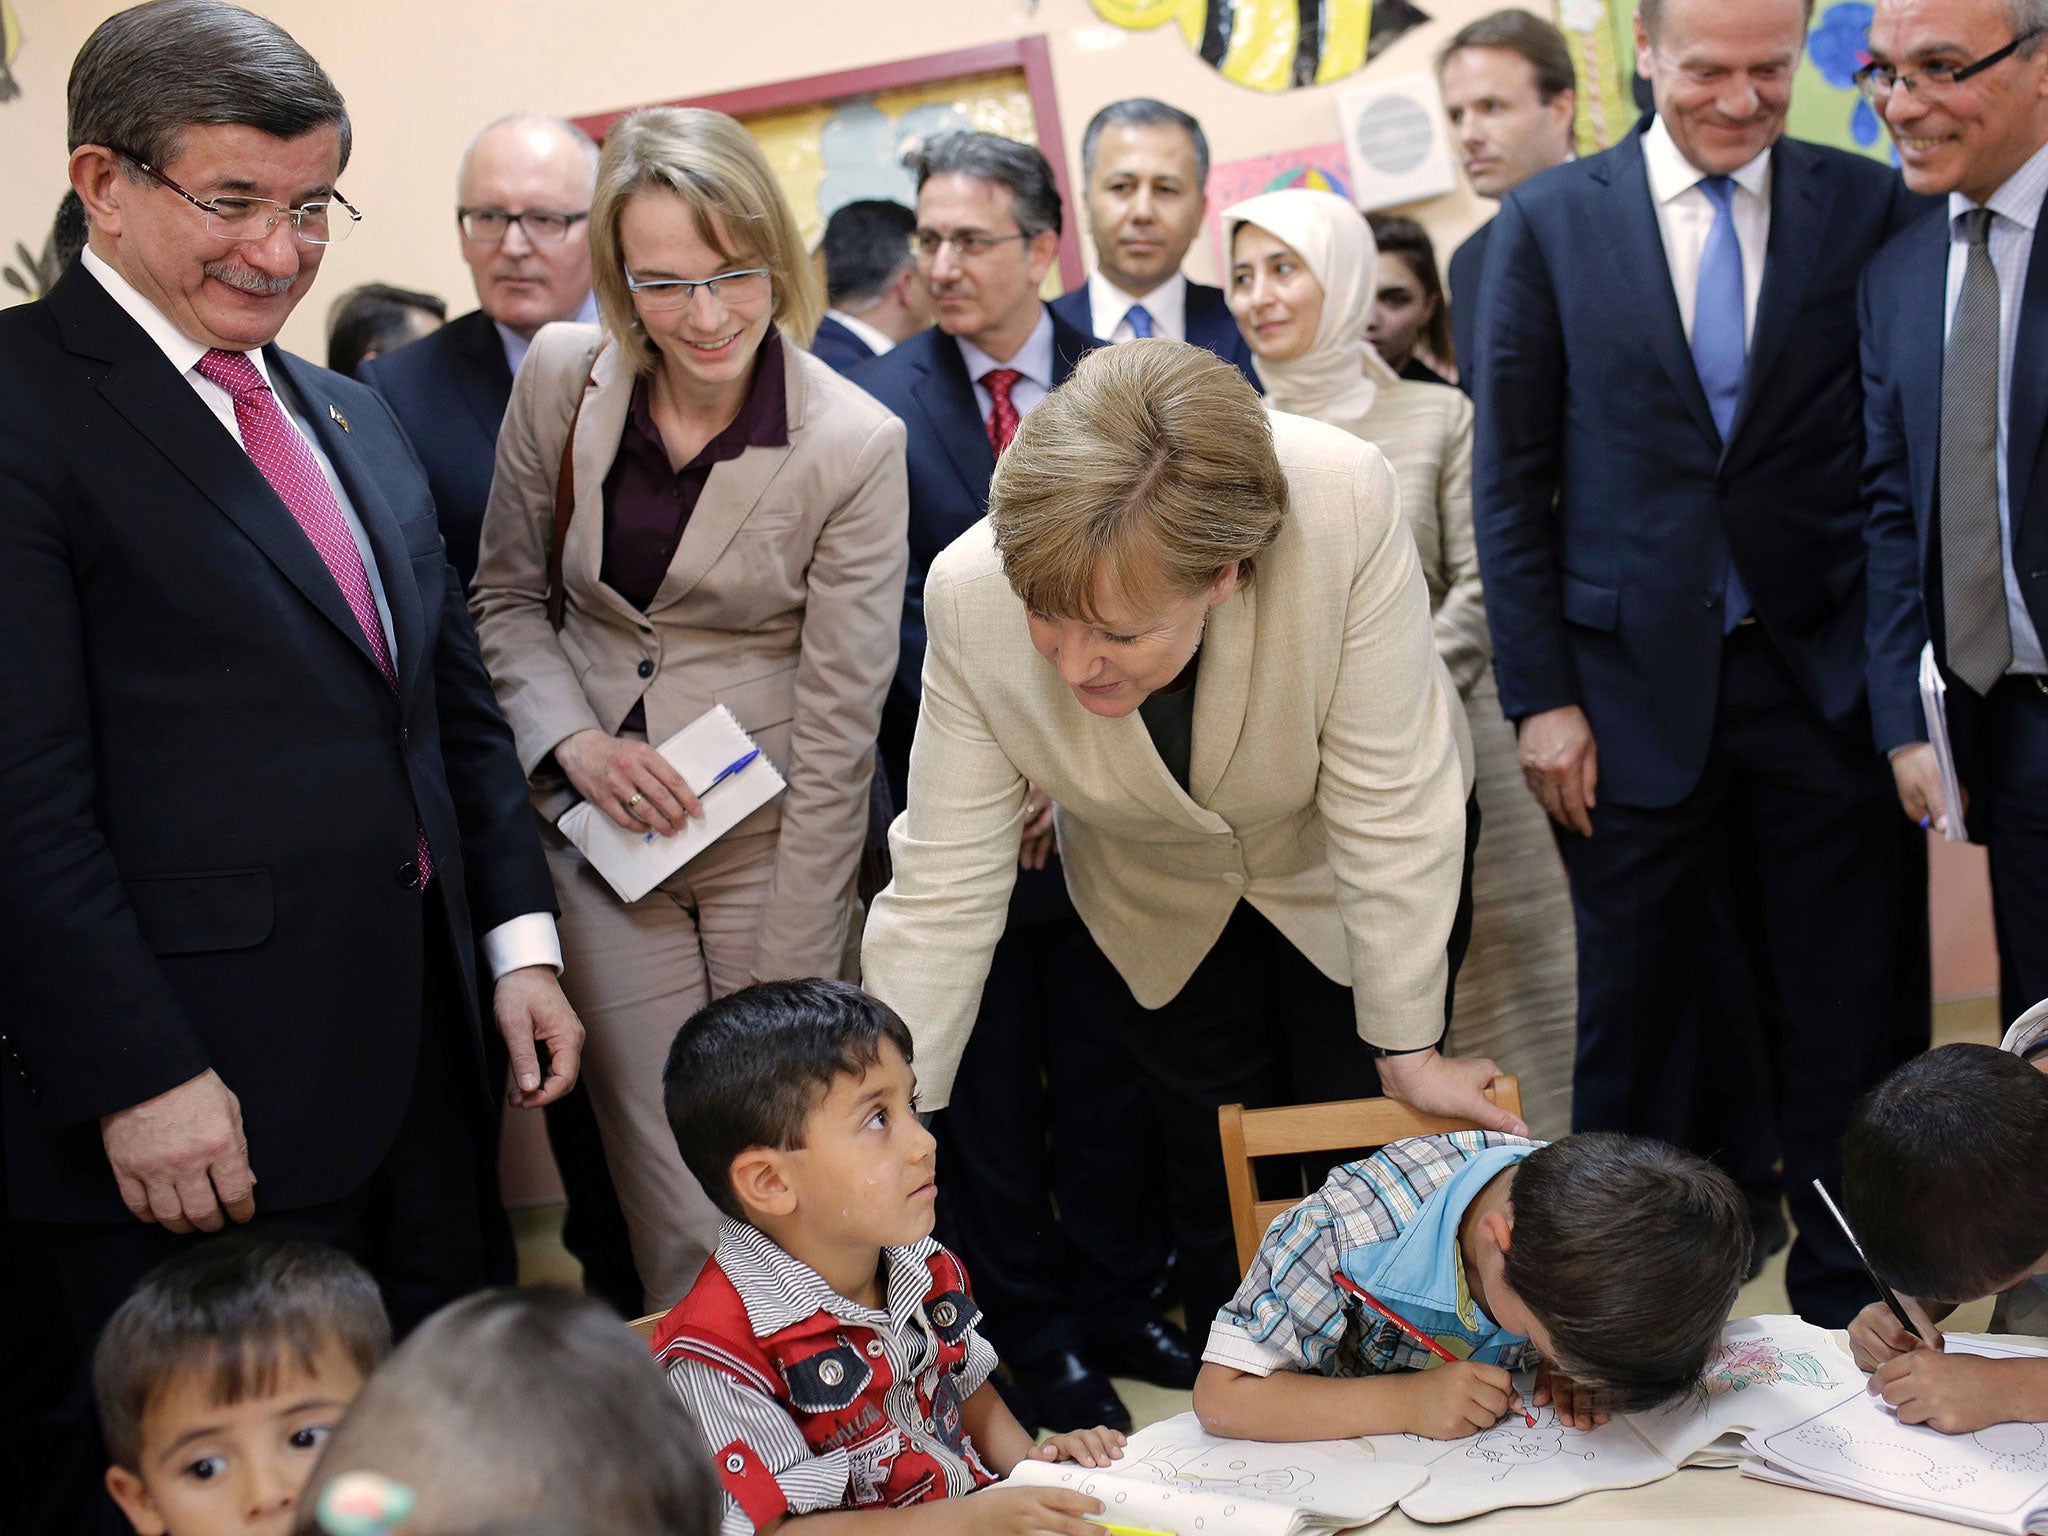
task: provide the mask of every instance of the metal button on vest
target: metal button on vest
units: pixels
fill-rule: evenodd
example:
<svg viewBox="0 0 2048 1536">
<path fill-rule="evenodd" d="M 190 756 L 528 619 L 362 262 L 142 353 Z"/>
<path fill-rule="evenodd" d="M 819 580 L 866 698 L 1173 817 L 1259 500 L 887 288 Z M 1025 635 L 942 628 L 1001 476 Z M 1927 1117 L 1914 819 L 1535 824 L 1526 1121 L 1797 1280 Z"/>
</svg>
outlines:
<svg viewBox="0 0 2048 1536">
<path fill-rule="evenodd" d="M 398 867 L 396 878 L 399 884 L 404 887 L 413 887 L 419 885 L 420 875 L 420 868 L 417 860 L 410 860 Z"/>
<path fill-rule="evenodd" d="M 828 1387 L 837 1387 L 844 1379 L 844 1368 L 838 1361 L 828 1360 L 820 1364 L 818 1372 L 819 1380 Z"/>
<path fill-rule="evenodd" d="M 647 659 L 642 659 L 637 666 L 637 673 L 640 678 L 645 679 L 651 677 L 655 670 L 654 663 Z"/>
<path fill-rule="evenodd" d="M 938 1328 L 951 1328 L 957 1322 L 958 1310 L 954 1303 L 947 1301 L 938 1303 L 932 1310 L 932 1320 Z"/>
<path fill-rule="evenodd" d="M 885 1353 L 885 1347 L 881 1339 L 875 1338 L 869 1340 L 865 1346 L 866 1353 L 873 1358 L 879 1358 Z"/>
</svg>

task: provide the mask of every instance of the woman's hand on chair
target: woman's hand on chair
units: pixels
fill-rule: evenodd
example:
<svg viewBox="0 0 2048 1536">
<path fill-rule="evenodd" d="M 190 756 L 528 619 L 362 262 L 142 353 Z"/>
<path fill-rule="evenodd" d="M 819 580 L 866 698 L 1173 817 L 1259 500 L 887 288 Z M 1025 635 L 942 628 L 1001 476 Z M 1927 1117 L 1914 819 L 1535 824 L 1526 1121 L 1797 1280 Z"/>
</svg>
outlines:
<svg viewBox="0 0 2048 1536">
<path fill-rule="evenodd" d="M 578 793 L 625 830 L 670 834 L 682 829 L 685 818 L 702 818 L 704 810 L 677 770 L 652 747 L 642 742 L 622 740 L 595 729 L 585 729 L 566 738 L 553 749 L 556 760 Z"/>
<path fill-rule="evenodd" d="M 1379 1058 L 1378 1067 L 1384 1095 L 1424 1113 L 1465 1120 L 1485 1129 L 1521 1136 L 1529 1134 L 1525 1122 L 1484 1097 L 1484 1091 L 1499 1071 L 1492 1061 L 1481 1058 L 1449 1058 L 1434 1049 Z"/>
</svg>

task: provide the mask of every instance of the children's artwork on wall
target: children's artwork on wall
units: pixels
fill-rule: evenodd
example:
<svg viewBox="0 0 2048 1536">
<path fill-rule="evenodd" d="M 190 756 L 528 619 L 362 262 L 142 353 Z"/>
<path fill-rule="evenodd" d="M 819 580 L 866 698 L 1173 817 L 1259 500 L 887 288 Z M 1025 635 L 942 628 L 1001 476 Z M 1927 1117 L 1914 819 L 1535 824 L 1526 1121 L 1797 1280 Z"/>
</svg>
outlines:
<svg viewBox="0 0 2048 1536">
<path fill-rule="evenodd" d="M 20 96 L 20 88 L 13 75 L 12 66 L 19 54 L 24 40 L 20 23 L 12 0 L 0 0 L 0 103 L 12 100 Z"/>
<path fill-rule="evenodd" d="M 1191 51 L 1233 83 L 1267 93 L 1338 81 L 1356 72 L 1398 38 L 1432 18 L 1410 0 L 1090 0 L 1096 13 L 1112 24 L 1135 32 L 1171 23 L 1177 25 Z"/>
<path fill-rule="evenodd" d="M 1574 132 L 1577 153 L 1584 157 L 1617 143 L 1635 123 L 1639 114 L 1633 95 L 1635 53 L 1632 28 L 1633 0 L 1559 0 L 1557 21 L 1572 51 L 1578 79 Z"/>
<path fill-rule="evenodd" d="M 1456 174 L 1440 89 L 1434 73 L 1423 72 L 1358 85 L 1338 96 L 1337 107 L 1352 178 L 1353 199 L 1361 209 L 1372 210 L 1419 202 L 1450 192 L 1456 187 Z"/>
<path fill-rule="evenodd" d="M 1350 171 L 1344 144 L 1334 142 L 1213 165 L 1206 184 L 1209 226 L 1218 273 L 1228 273 L 1229 253 L 1225 248 L 1220 214 L 1235 203 L 1266 192 L 1295 188 L 1325 191 L 1350 199 Z"/>
</svg>

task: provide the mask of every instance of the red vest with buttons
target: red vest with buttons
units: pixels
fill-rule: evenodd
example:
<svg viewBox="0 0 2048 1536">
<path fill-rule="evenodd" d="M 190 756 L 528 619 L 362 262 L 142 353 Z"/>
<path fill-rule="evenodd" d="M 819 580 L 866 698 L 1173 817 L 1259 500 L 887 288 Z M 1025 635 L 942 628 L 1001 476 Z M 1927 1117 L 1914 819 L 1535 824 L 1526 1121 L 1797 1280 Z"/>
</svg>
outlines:
<svg viewBox="0 0 2048 1536">
<path fill-rule="evenodd" d="M 897 1379 L 878 1331 L 821 1311 L 772 1335 L 756 1337 L 743 1299 L 715 1258 L 707 1262 L 692 1290 L 665 1316 L 651 1340 L 654 1354 L 664 1368 L 685 1355 L 776 1401 L 816 1453 L 846 1450 L 852 1467 L 847 1507 L 912 1505 L 949 1496 L 948 1465 L 966 1471 L 976 1489 L 996 1481 L 966 1437 L 955 1375 L 967 1359 L 970 1331 L 980 1316 L 959 1261 L 942 1248 L 929 1257 L 930 1284 L 918 1307 L 930 1325 L 938 1348 L 918 1379 L 890 1401 Z M 788 1512 L 787 1501 L 773 1473 L 753 1448 L 739 1440 L 714 1449 L 713 1462 L 723 1487 L 758 1528 Z M 915 1420 L 892 1416 L 913 1407 Z"/>
</svg>

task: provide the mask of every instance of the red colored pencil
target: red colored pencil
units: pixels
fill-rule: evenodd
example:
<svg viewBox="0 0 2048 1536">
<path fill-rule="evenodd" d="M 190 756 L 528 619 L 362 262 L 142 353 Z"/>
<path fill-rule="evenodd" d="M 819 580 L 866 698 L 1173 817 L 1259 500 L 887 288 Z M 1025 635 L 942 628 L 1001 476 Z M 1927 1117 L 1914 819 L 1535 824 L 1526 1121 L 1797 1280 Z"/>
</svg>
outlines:
<svg viewBox="0 0 2048 1536">
<path fill-rule="evenodd" d="M 1339 1272 L 1335 1278 L 1340 1289 L 1357 1298 L 1372 1311 L 1393 1324 L 1409 1338 L 1441 1360 L 1455 1364 L 1458 1358 L 1436 1340 L 1425 1334 L 1413 1324 L 1389 1308 L 1347 1276 Z M 1528 1426 L 1533 1427 L 1535 1421 L 1532 1413 L 1525 1407 L 1523 1411 Z"/>
</svg>

